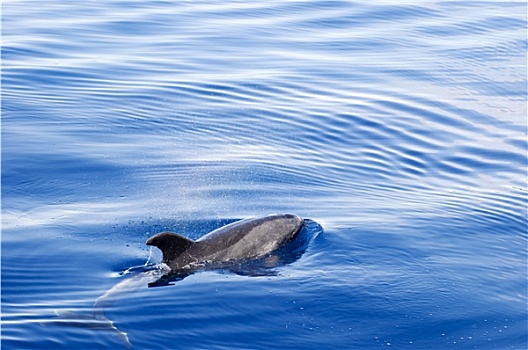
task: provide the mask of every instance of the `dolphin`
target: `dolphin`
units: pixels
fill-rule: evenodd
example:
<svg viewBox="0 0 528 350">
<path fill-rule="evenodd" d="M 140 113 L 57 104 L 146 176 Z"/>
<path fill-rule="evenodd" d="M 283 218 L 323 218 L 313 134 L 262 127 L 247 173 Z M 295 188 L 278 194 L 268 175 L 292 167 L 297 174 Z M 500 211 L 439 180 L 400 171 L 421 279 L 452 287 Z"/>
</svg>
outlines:
<svg viewBox="0 0 528 350">
<path fill-rule="evenodd" d="M 155 246 L 163 252 L 163 262 L 174 272 L 178 273 L 195 270 L 204 266 L 217 265 L 222 266 L 263 257 L 278 249 L 294 239 L 299 232 L 303 225 L 303 219 L 296 215 L 290 214 L 278 214 L 242 220 L 226 225 L 207 234 L 196 241 L 172 232 L 162 232 L 153 236 L 146 241 L 146 245 Z"/>
<path fill-rule="evenodd" d="M 127 333 L 117 328 L 113 321 L 107 318 L 105 312 L 117 299 L 130 290 L 138 288 L 146 284 L 150 287 L 163 286 L 184 278 L 204 266 L 232 268 L 235 264 L 249 260 L 257 262 L 259 258 L 270 259 L 274 262 L 273 258 L 281 260 L 275 254 L 292 241 L 297 241 L 293 247 L 292 255 L 288 258 L 298 258 L 298 254 L 304 253 L 308 241 L 299 234 L 303 226 L 310 227 L 313 220 L 302 220 L 299 216 L 291 214 L 282 214 L 242 220 L 227 225 L 213 231 L 195 241 L 175 233 L 169 232 L 161 232 L 148 239 L 146 244 L 157 247 L 163 252 L 163 264 L 149 265 L 150 255 L 146 265 L 128 268 L 121 274 L 127 277 L 115 285 L 96 300 L 91 313 L 77 313 L 73 311 L 55 311 L 57 318 L 41 321 L 42 325 L 57 325 L 107 331 L 119 339 L 127 349 L 132 346 Z M 244 272 L 253 275 L 253 270 Z M 316 234 L 319 229 L 314 228 Z"/>
</svg>

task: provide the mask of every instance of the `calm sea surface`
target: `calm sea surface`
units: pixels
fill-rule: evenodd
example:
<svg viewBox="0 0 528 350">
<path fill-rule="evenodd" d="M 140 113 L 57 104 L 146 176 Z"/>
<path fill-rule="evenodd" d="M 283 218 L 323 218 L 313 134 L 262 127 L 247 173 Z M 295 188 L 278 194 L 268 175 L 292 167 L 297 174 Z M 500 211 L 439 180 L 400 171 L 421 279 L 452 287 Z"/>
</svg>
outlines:
<svg viewBox="0 0 528 350">
<path fill-rule="evenodd" d="M 4 1 L 2 5 L 2 142 L 1 349 L 271 349 L 527 349 L 527 135 L 526 2 L 471 1 L 115 1 Z M 304 254 L 262 273 L 200 272 L 166 286 L 147 287 L 161 257 L 145 245 L 145 239 L 162 230 L 174 230 L 194 239 L 235 219 L 287 212 L 313 220 L 304 233 L 307 238 Z M 95 324 L 91 312 L 104 311 L 109 322 Z"/>
</svg>

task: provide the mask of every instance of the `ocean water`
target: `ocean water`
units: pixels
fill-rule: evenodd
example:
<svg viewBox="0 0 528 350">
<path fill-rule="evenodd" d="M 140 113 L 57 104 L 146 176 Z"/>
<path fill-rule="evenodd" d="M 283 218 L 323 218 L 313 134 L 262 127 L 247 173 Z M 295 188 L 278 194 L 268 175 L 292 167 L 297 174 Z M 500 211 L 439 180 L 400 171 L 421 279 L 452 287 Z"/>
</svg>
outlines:
<svg viewBox="0 0 528 350">
<path fill-rule="evenodd" d="M 7 0 L 2 3 L 2 142 L 1 349 L 301 349 L 527 349 L 527 317 L 527 47 L 525 2 L 454 1 L 148 1 L 57 1 Z M 312 220 L 303 233 L 308 237 L 303 253 L 262 273 L 235 273 L 228 271 L 203 271 L 158 287 L 147 287 L 161 258 L 144 244 L 149 236 L 167 229 L 195 238 L 236 219 L 287 212 Z M 96 300 L 103 307 L 108 323 L 95 323 L 90 318 Z"/>
</svg>

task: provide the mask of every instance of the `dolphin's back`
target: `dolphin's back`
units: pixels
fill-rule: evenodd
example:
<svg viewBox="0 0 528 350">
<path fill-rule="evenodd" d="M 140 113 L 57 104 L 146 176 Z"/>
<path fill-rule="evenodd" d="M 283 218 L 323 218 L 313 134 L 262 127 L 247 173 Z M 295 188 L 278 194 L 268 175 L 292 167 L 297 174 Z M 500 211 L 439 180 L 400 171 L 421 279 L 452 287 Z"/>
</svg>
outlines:
<svg viewBox="0 0 528 350">
<path fill-rule="evenodd" d="M 191 269 L 194 263 L 220 263 L 262 257 L 277 249 L 294 238 L 302 227 L 303 221 L 300 217 L 290 214 L 283 214 L 243 220 L 235 222 L 215 230 L 195 241 L 171 232 L 162 232 L 152 237 L 147 241 L 148 245 L 157 246 L 163 253 L 163 261 L 173 270 Z"/>
<path fill-rule="evenodd" d="M 241 260 L 263 256 L 277 249 L 294 238 L 299 231 L 302 225 L 302 219 L 296 215 L 288 214 L 282 215 L 275 215 L 252 219 L 241 220 L 230 224 L 213 231 L 197 240 L 195 245 L 189 248 L 188 253 L 194 256 L 197 256 L 204 260 L 213 261 Z"/>
</svg>

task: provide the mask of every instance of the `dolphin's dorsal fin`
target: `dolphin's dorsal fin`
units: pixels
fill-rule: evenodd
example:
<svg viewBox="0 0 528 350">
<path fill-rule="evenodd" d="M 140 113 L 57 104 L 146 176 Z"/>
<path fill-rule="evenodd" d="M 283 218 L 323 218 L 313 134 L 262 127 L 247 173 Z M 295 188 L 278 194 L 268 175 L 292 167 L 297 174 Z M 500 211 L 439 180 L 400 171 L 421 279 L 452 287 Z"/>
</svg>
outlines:
<svg viewBox="0 0 528 350">
<path fill-rule="evenodd" d="M 184 236 L 171 232 L 161 232 L 148 239 L 146 243 L 147 245 L 156 246 L 162 251 L 163 255 L 163 262 L 168 264 L 174 259 L 181 254 L 196 242 Z"/>
</svg>

